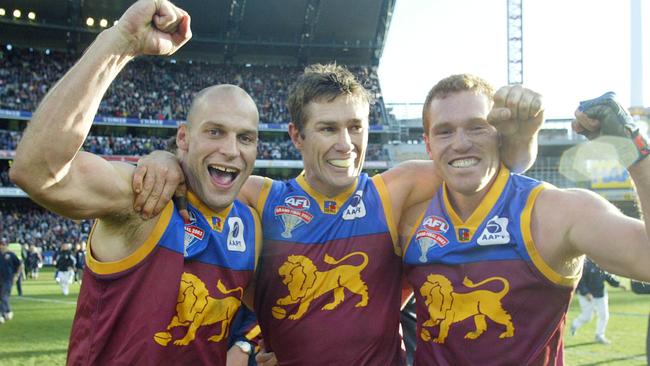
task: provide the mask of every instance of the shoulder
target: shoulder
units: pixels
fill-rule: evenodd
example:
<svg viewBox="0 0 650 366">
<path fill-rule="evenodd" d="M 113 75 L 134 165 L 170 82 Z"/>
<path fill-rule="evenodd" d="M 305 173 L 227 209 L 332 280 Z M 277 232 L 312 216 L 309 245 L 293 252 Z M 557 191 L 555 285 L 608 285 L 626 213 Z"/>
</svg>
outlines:
<svg viewBox="0 0 650 366">
<path fill-rule="evenodd" d="M 247 205 L 255 208 L 258 204 L 259 199 L 260 199 L 264 192 L 268 190 L 273 183 L 272 179 L 260 176 L 253 175 L 248 178 L 242 188 L 238 196 L 238 197 L 243 203 Z"/>
<path fill-rule="evenodd" d="M 561 213 L 564 215 L 569 215 L 573 213 L 585 213 L 585 210 L 595 209 L 594 210 L 610 209 L 611 206 L 607 200 L 594 192 L 588 190 L 576 188 L 568 189 L 557 188 L 550 185 L 545 185 L 545 189 L 541 191 L 537 202 L 537 206 L 555 213 Z"/>
</svg>

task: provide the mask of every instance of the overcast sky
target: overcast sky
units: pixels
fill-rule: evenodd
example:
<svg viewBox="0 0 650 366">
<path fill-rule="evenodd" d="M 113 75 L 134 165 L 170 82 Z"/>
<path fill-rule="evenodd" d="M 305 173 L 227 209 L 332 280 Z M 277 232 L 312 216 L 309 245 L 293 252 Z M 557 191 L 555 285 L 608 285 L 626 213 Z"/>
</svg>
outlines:
<svg viewBox="0 0 650 366">
<path fill-rule="evenodd" d="M 597 96 L 608 90 L 616 91 L 624 105 L 630 106 L 630 0 L 523 0 L 524 85 L 544 95 L 548 118 L 571 117 L 579 101 Z M 484 77 L 497 87 L 507 84 L 507 0 L 397 0 L 379 69 L 379 74 L 386 103 L 422 103 L 429 89 L 440 79 L 452 74 L 468 72 Z M 650 107 L 650 68 L 646 68 L 644 78 L 645 105 Z M 650 0 L 641 0 L 643 20 L 650 19 Z M 650 25 L 643 28 L 645 43 L 650 41 Z M 647 50 L 643 49 L 645 64 L 650 62 Z"/>
</svg>

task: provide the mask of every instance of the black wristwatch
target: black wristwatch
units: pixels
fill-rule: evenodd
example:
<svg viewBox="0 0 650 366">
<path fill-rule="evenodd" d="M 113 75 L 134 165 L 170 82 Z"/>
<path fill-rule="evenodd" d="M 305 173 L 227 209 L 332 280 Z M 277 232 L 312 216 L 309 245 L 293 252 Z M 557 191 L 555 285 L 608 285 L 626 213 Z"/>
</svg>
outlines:
<svg viewBox="0 0 650 366">
<path fill-rule="evenodd" d="M 244 341 L 238 341 L 233 344 L 238 347 L 242 350 L 242 351 L 250 356 L 253 352 L 253 348 L 250 342 Z"/>
</svg>

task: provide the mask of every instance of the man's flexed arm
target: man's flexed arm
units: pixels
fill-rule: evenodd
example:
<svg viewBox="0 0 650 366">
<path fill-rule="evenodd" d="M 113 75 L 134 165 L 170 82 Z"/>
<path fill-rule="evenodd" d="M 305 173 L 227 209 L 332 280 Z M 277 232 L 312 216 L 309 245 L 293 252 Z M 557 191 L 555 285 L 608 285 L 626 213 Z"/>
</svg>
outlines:
<svg viewBox="0 0 650 366">
<path fill-rule="evenodd" d="M 143 54 L 172 54 L 192 36 L 189 29 L 189 15 L 167 1 L 141 0 L 130 7 L 115 26 L 101 33 L 72 69 L 56 84 L 43 100 L 35 113 L 16 151 L 16 157 L 10 173 L 13 181 L 40 203 L 62 214 L 72 217 L 100 217 L 113 212 L 120 201 L 114 195 L 124 190 L 116 182 L 124 179 L 128 172 L 122 167 L 115 167 L 97 156 L 78 152 L 88 133 L 100 102 L 109 85 L 124 66 L 134 57 Z"/>
</svg>

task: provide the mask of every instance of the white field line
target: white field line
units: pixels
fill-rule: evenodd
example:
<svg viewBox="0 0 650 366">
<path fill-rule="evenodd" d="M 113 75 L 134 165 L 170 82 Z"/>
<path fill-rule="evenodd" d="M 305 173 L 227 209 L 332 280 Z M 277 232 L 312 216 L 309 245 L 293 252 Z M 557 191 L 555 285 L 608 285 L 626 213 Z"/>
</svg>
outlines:
<svg viewBox="0 0 650 366">
<path fill-rule="evenodd" d="M 76 305 L 77 302 L 72 300 L 63 300 L 53 299 L 41 298 L 25 296 L 11 296 L 12 301 L 17 299 L 20 300 L 32 301 L 50 303 L 54 303 L 69 304 Z"/>
</svg>

